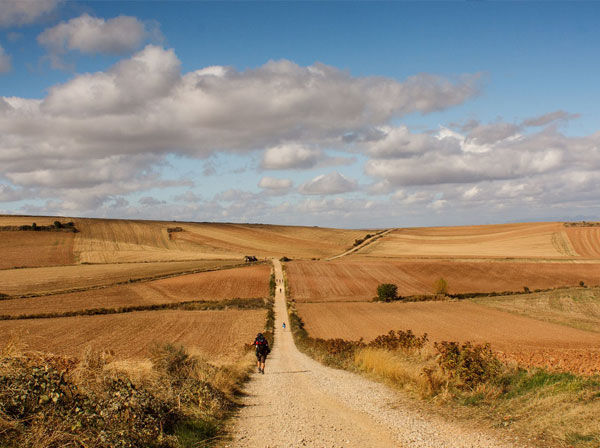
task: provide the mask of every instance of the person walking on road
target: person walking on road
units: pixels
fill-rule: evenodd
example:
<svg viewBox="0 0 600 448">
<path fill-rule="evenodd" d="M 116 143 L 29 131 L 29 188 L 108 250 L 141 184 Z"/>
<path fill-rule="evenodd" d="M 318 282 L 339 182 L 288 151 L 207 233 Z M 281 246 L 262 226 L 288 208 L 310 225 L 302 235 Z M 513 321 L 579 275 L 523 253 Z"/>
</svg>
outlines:
<svg viewBox="0 0 600 448">
<path fill-rule="evenodd" d="M 286 323 L 284 322 L 283 321 L 282 327 L 285 332 L 286 327 Z"/>
<path fill-rule="evenodd" d="M 262 333 L 258 333 L 258 334 L 253 344 L 255 346 L 256 350 L 258 373 L 264 374 L 265 365 L 266 359 L 270 351 L 269 345 L 267 340 Z"/>
</svg>

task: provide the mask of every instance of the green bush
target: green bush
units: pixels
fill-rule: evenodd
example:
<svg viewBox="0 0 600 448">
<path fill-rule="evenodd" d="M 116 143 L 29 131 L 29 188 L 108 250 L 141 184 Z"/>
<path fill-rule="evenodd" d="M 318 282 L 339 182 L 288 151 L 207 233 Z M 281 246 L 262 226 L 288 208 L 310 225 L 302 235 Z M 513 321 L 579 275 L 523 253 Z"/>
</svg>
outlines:
<svg viewBox="0 0 600 448">
<path fill-rule="evenodd" d="M 378 285 L 377 290 L 377 299 L 381 301 L 390 302 L 388 301 L 398 300 L 397 285 L 388 283 Z"/>
<path fill-rule="evenodd" d="M 447 281 L 443 278 L 441 278 L 436 281 L 434 285 L 434 289 L 436 294 L 442 294 L 446 295 L 448 292 L 448 285 Z"/>
</svg>

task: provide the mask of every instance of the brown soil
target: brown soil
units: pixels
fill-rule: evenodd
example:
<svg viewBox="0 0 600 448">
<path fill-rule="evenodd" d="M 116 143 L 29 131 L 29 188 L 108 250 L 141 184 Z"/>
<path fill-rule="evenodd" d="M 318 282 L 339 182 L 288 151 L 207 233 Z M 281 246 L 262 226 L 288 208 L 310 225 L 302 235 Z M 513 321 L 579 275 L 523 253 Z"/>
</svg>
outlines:
<svg viewBox="0 0 600 448">
<path fill-rule="evenodd" d="M 74 234 L 70 233 L 54 232 L 34 232 L 30 231 L 24 232 L 8 232 L 0 231 L 0 269 L 19 267 L 53 266 L 74 264 L 75 261 L 73 251 Z"/>
<path fill-rule="evenodd" d="M 211 269 L 239 263 L 235 260 L 210 260 L 208 261 L 200 261 L 149 263 L 134 263 L 95 265 L 79 265 L 7 270 L 0 270 L 0 293 L 12 295 L 21 295 L 37 293 L 45 293 L 55 291 L 66 291 L 73 288 L 92 287 L 103 285 L 107 285 L 130 280 L 172 274 L 197 269 Z"/>
<path fill-rule="evenodd" d="M 471 341 L 479 343 L 490 343 L 494 349 L 503 352 L 508 357 L 527 365 L 545 365 L 555 369 L 563 368 L 582 373 L 600 373 L 600 365 L 596 354 L 600 353 L 600 334 L 557 325 L 507 313 L 468 302 L 424 302 L 420 303 L 315 303 L 297 304 L 298 309 L 310 336 L 324 338 L 340 338 L 356 340 L 362 337 L 368 340 L 392 330 L 411 330 L 417 334 L 428 333 L 430 341 Z M 552 352 L 552 356 L 542 357 L 542 353 Z"/>
<path fill-rule="evenodd" d="M 419 260 L 410 261 L 361 259 L 350 257 L 331 262 L 319 262 L 297 261 L 286 264 L 286 270 L 290 284 L 292 298 L 298 301 L 309 301 L 371 300 L 376 294 L 376 288 L 381 283 L 396 283 L 399 295 L 434 294 L 434 282 L 442 277 L 447 280 L 450 293 L 520 291 L 526 286 L 533 290 L 577 285 L 582 280 L 587 284 L 593 285 L 600 282 L 600 263 L 574 263 L 570 262 L 542 263 L 475 261 L 457 261 L 441 260 L 437 261 Z"/>
<path fill-rule="evenodd" d="M 197 300 L 213 300 L 266 297 L 269 293 L 269 281 L 270 267 L 266 265 L 255 266 L 194 274 L 129 285 L 121 285 L 104 289 L 23 299 L 4 300 L 0 302 L 0 315 L 20 315 L 50 313 L 60 313 L 98 308 L 112 308 L 182 302 Z"/>
<path fill-rule="evenodd" d="M 77 317 L 0 322 L 0 346 L 12 338 L 25 342 L 27 349 L 72 356 L 80 356 L 87 346 L 100 351 L 111 350 L 119 359 L 143 359 L 147 357 L 153 344 L 175 343 L 186 346 L 191 352 L 205 355 L 212 361 L 234 361 L 244 355 L 244 343 L 251 343 L 256 333 L 264 327 L 266 310 L 229 310 L 227 311 L 158 311 L 96 316 L 83 316 Z"/>
</svg>

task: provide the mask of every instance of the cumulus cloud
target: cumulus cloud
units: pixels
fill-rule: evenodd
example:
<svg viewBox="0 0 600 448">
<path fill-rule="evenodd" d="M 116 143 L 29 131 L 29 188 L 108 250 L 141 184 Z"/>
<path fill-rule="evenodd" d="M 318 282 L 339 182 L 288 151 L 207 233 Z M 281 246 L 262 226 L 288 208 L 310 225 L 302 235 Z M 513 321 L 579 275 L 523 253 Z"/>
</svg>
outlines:
<svg viewBox="0 0 600 448">
<path fill-rule="evenodd" d="M 0 74 L 5 73 L 11 70 L 12 66 L 11 61 L 11 57 L 5 52 L 4 48 L 0 45 Z"/>
<path fill-rule="evenodd" d="M 137 50 L 148 37 L 159 34 L 156 29 L 151 29 L 135 17 L 121 16 L 108 20 L 92 17 L 86 13 L 81 16 L 59 24 L 42 32 L 38 37 L 38 42 L 47 49 L 54 57 L 55 65 L 60 65 L 60 61 L 57 57 L 69 51 L 77 50 L 82 53 L 91 54 L 101 53 L 112 54 L 125 54 Z"/>
<path fill-rule="evenodd" d="M 396 186 L 445 184 L 452 183 L 463 184 L 491 180 L 508 180 L 557 172 L 582 167 L 592 171 L 600 169 L 600 134 L 595 134 L 585 137 L 567 137 L 551 129 L 528 135 L 514 135 L 512 126 L 503 127 L 494 125 L 489 134 L 484 131 L 485 138 L 471 138 L 472 133 L 464 136 L 454 132 L 441 131 L 432 138 L 428 135 L 424 137 L 428 143 L 421 151 L 411 153 L 401 152 L 394 158 L 384 158 L 373 149 L 370 150 L 375 156 L 366 163 L 365 170 L 367 174 Z M 414 135 L 409 134 L 405 139 L 422 141 Z M 384 155 L 389 156 L 394 153 L 389 150 Z M 481 127 L 486 132 L 490 127 Z M 374 143 L 373 148 L 377 148 L 379 143 Z M 401 130 L 401 134 L 406 134 L 406 130 Z"/>
<path fill-rule="evenodd" d="M 91 198 L 87 205 L 110 198 L 159 179 L 154 169 L 170 154 L 201 158 L 223 151 L 242 153 L 263 150 L 262 167 L 266 169 L 312 168 L 330 160 L 321 148 L 343 144 L 343 136 L 386 125 L 388 121 L 415 112 L 425 113 L 455 105 L 477 94 L 479 76 L 465 75 L 452 80 L 428 75 L 419 75 L 402 81 L 379 77 L 355 77 L 334 67 L 319 64 L 303 67 L 286 60 L 268 62 L 258 68 L 240 71 L 230 67 L 208 67 L 182 74 L 180 62 L 173 50 L 150 45 L 104 71 L 77 75 L 68 81 L 51 87 L 44 98 L 0 97 L 0 174 L 17 188 L 25 186 L 48 193 L 52 190 L 72 206 L 87 193 Z"/>
<path fill-rule="evenodd" d="M 258 185 L 260 188 L 272 190 L 288 190 L 292 185 L 292 181 L 289 179 L 276 178 L 268 177 L 264 177 L 259 181 Z"/>
<path fill-rule="evenodd" d="M 303 184 L 299 188 L 299 192 L 306 195 L 323 195 L 338 194 L 356 191 L 358 188 L 358 183 L 355 179 L 350 179 L 337 172 L 333 172 L 325 175 L 320 175 L 309 181 Z"/>
<path fill-rule="evenodd" d="M 166 204 L 166 201 L 162 200 L 149 196 L 145 196 L 145 197 L 140 198 L 138 202 L 142 205 L 144 206 L 151 207 Z"/>
<path fill-rule="evenodd" d="M 0 27 L 10 27 L 19 26 L 35 22 L 39 18 L 55 9 L 62 0 L 3 0 L 0 3 Z"/>
<path fill-rule="evenodd" d="M 271 170 L 292 169 L 302 169 L 313 168 L 323 156 L 323 153 L 317 149 L 304 146 L 300 144 L 288 143 L 265 149 L 261 165 L 263 169 Z"/>
</svg>

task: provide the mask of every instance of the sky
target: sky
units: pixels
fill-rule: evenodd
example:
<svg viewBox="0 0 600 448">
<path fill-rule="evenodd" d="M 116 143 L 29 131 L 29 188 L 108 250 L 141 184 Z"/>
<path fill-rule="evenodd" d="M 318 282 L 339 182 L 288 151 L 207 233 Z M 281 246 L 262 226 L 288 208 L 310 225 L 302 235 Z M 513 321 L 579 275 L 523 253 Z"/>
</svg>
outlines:
<svg viewBox="0 0 600 448">
<path fill-rule="evenodd" d="M 554 220 L 600 220 L 600 2 L 260 2 L 0 0 L 0 214 L 27 214 L 191 221 L 243 222 L 359 228 L 461 225 Z"/>
</svg>

